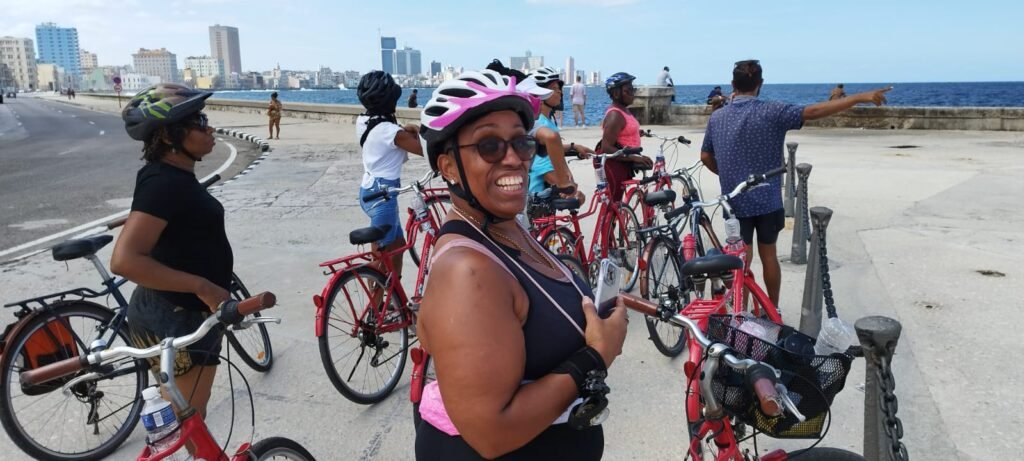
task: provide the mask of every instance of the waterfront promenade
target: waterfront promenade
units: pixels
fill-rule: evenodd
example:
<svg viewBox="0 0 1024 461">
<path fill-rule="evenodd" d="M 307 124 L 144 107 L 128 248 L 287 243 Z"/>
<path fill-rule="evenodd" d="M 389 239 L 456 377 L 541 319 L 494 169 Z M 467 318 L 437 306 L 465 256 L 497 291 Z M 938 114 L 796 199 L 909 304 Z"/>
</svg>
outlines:
<svg viewBox="0 0 1024 461">
<path fill-rule="evenodd" d="M 1016 292 L 1021 283 L 1024 254 L 1024 162 L 1024 134 L 1015 132 L 866 130 L 810 128 L 790 133 L 788 140 L 800 142 L 797 161 L 811 163 L 810 204 L 835 210 L 828 237 L 834 291 L 840 315 L 851 322 L 864 315 L 886 315 L 902 321 L 904 329 L 894 366 L 907 445 L 912 458 L 925 460 L 1015 459 L 1024 448 L 1016 430 L 1024 421 L 1024 401 L 1019 390 L 1024 382 L 1024 368 L 1014 363 L 1024 321 L 1024 301 Z M 371 408 L 352 404 L 334 390 L 323 371 L 313 330 L 314 310 L 311 299 L 327 281 L 317 263 L 352 251 L 347 232 L 368 222 L 355 202 L 361 163 L 352 125 L 284 118 L 281 140 L 272 142 L 273 153 L 249 173 L 216 192 L 227 212 L 228 234 L 235 252 L 236 270 L 253 291 L 275 291 L 281 304 L 267 313 L 284 318 L 283 324 L 269 326 L 275 353 L 275 369 L 263 376 L 243 368 L 256 398 L 256 438 L 277 435 L 294 438 L 322 460 L 412 460 L 413 433 L 407 374 L 390 399 Z M 605 425 L 607 460 L 682 460 L 685 444 L 682 360 L 666 360 L 650 345 L 643 322 L 633 321 L 624 350 L 611 372 L 611 415 Z M 5 302 L 67 287 L 98 284 L 88 263 L 73 261 L 67 267 L 42 254 L 1 266 Z M 858 361 L 833 409 L 833 428 L 821 444 L 861 451 L 863 361 Z M 792 234 L 787 229 L 779 238 L 783 265 L 782 307 L 787 323 L 797 323 L 805 267 L 787 262 Z M 220 369 L 210 411 L 211 426 L 221 442 L 226 436 L 231 405 L 226 367 Z M 209 110 L 211 124 L 264 136 L 266 116 Z M 696 161 L 704 127 L 645 127 L 665 136 L 686 135 L 694 147 L 680 149 L 676 168 Z M 248 403 L 239 395 L 233 447 L 248 434 Z M 144 442 L 141 426 L 111 459 L 134 459 Z M 563 131 L 566 139 L 593 145 L 600 133 L 594 128 Z M 584 191 L 593 189 L 593 173 L 587 164 L 574 164 L 573 170 Z M 80 98 L 74 103 L 105 111 L 116 111 L 116 101 Z M 406 166 L 404 179 L 419 178 L 426 170 L 426 161 L 414 157 Z M 760 449 L 806 446 L 811 442 L 758 439 Z M 25 459 L 5 436 L 0 435 L 0 450 L 6 459 Z M 705 195 L 718 193 L 717 178 L 706 171 L 700 175 Z M 652 155 L 657 144 L 645 138 L 645 146 Z M 109 261 L 109 246 L 100 256 Z"/>
</svg>

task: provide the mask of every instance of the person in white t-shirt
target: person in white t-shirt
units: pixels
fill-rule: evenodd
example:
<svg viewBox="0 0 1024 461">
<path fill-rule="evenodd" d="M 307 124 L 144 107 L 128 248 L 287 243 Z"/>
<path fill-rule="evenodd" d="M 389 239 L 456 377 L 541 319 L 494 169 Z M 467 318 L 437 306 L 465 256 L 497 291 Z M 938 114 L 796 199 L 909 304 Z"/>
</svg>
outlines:
<svg viewBox="0 0 1024 461">
<path fill-rule="evenodd" d="M 388 251 L 400 248 L 406 244 L 402 231 L 397 200 L 380 198 L 368 201 L 362 199 L 368 195 L 380 191 L 383 186 L 391 189 L 400 187 L 401 170 L 410 153 L 422 156 L 422 148 L 419 138 L 419 128 L 416 124 L 398 125 L 395 113 L 398 101 L 401 95 L 401 88 L 387 72 L 375 71 L 362 76 L 356 93 L 366 112 L 358 117 L 356 123 L 356 133 L 361 147 L 364 170 L 360 186 L 359 203 L 363 210 L 370 218 L 372 227 L 391 226 L 382 239 L 372 245 L 374 250 L 382 249 Z M 402 272 L 402 255 L 398 254 L 391 259 L 398 274 Z"/>
<path fill-rule="evenodd" d="M 581 76 L 577 75 L 575 83 L 571 87 L 570 92 L 570 96 L 573 112 L 573 117 L 574 125 L 579 126 L 585 126 L 585 113 L 584 111 L 586 103 L 586 88 L 582 83 Z"/>
<path fill-rule="evenodd" d="M 673 88 L 673 93 L 671 99 L 672 102 L 675 102 L 675 94 L 674 83 L 671 76 L 669 72 L 669 67 L 665 66 L 658 76 L 656 80 L 656 86 L 667 86 Z"/>
</svg>

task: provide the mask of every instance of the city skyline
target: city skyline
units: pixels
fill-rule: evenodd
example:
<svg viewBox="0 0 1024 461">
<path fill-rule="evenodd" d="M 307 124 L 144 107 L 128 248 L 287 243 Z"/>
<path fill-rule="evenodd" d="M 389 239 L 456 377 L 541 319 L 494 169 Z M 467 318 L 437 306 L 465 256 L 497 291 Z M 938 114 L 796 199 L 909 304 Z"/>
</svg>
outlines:
<svg viewBox="0 0 1024 461">
<path fill-rule="evenodd" d="M 1020 2 L 998 1 L 998 16 L 966 4 L 915 0 L 897 3 L 869 0 L 855 8 L 798 1 L 762 8 L 752 1 L 739 0 L 723 11 L 712 6 L 662 0 L 532 0 L 470 9 L 450 0 L 419 4 L 395 2 L 355 3 L 306 2 L 289 8 L 287 16 L 278 8 L 238 8 L 246 3 L 234 0 L 171 0 L 169 8 L 138 0 L 120 4 L 83 0 L 41 0 L 34 2 L 0 0 L 7 19 L 0 34 L 33 39 L 35 26 L 49 21 L 78 29 L 80 46 L 98 55 L 100 66 L 128 64 L 137 48 L 165 48 L 181 57 L 210 54 L 207 29 L 216 24 L 232 24 L 243 37 L 241 60 L 245 72 L 271 69 L 280 61 L 282 68 L 314 70 L 321 64 L 340 69 L 372 70 L 380 67 L 378 28 L 423 52 L 423 59 L 458 67 L 481 68 L 494 58 L 507 59 L 528 49 L 552 62 L 562 63 L 572 55 L 578 67 L 607 75 L 620 70 L 635 74 L 640 83 L 652 83 L 659 69 L 668 64 L 678 84 L 722 83 L 728 79 L 733 61 L 756 57 L 765 65 L 765 80 L 771 83 L 958 81 L 1017 81 L 1024 72 L 1020 46 L 1024 34 L 1015 22 L 1024 10 Z M 584 23 L 614 25 L 621 40 L 596 34 Z M 390 15 L 387 20 L 338 21 L 343 17 L 381 18 L 381 11 L 400 5 L 403 15 Z M 538 17 L 565 17 L 565 27 L 551 28 Z M 513 28 L 519 32 L 511 37 L 494 32 Z M 571 28 L 569 19 L 582 26 Z M 948 38 L 954 28 L 956 40 Z"/>
</svg>

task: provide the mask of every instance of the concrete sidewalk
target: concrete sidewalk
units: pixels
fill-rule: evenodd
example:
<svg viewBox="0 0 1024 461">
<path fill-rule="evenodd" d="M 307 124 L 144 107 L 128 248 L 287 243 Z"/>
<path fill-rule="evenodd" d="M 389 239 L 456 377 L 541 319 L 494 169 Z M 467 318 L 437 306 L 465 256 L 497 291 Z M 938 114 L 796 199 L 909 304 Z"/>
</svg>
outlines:
<svg viewBox="0 0 1024 461">
<path fill-rule="evenodd" d="M 904 330 L 894 367 L 909 452 L 916 459 L 1016 459 L 1024 445 L 1011 431 L 1024 421 L 1024 400 L 1019 395 L 1024 368 L 1006 364 L 1005 355 L 1015 353 L 1024 317 L 1024 302 L 1012 289 L 1021 285 L 1022 242 L 1024 175 L 1021 159 L 1024 134 L 996 132 L 875 131 L 838 129 L 808 129 L 791 133 L 788 140 L 800 142 L 797 160 L 815 165 L 810 180 L 811 206 L 828 206 L 835 211 L 828 238 L 832 280 L 840 316 L 850 321 L 876 313 L 901 320 Z M 236 271 L 253 291 L 272 290 L 281 304 L 271 312 L 285 322 L 270 326 L 275 358 L 274 370 L 263 376 L 244 369 L 256 398 L 256 439 L 277 434 L 298 440 L 320 459 L 411 460 L 414 436 L 408 400 L 408 375 L 386 402 L 369 407 L 352 404 L 334 390 L 323 370 L 313 329 L 314 311 L 311 299 L 327 282 L 317 263 L 356 251 L 348 242 L 348 232 L 369 223 L 355 201 L 362 165 L 352 126 L 284 119 L 281 141 L 272 140 L 273 154 L 249 174 L 220 189 L 218 195 L 227 210 L 228 231 L 236 257 Z M 644 322 L 632 322 L 625 350 L 611 370 L 611 415 L 606 424 L 606 460 L 667 460 L 683 458 L 686 445 L 682 361 L 665 359 L 649 343 Z M 2 266 L 5 303 L 73 286 L 98 286 L 98 279 L 87 263 L 72 260 L 67 269 L 44 254 Z M 857 362 L 834 406 L 832 428 L 822 445 L 861 451 L 863 361 Z M 797 323 L 805 267 L 783 262 L 782 307 L 787 323 Z M 226 439 L 231 404 L 226 367 L 221 367 L 209 420 L 219 441 Z M 693 138 L 693 147 L 680 149 L 674 166 L 687 166 L 697 159 L 704 127 L 649 127 L 661 135 Z M 210 111 L 212 124 L 263 134 L 266 118 L 255 115 Z M 144 442 L 140 427 L 113 459 L 133 459 Z M 593 145 L 600 134 L 594 129 L 568 129 L 563 134 L 567 140 Z M 248 433 L 247 406 L 241 395 L 232 446 Z M 572 168 L 584 191 L 593 189 L 593 172 L 583 163 Z M 760 437 L 759 449 L 808 446 L 812 441 L 777 441 Z M 426 162 L 416 157 L 406 165 L 405 180 L 419 178 L 426 170 Z M 705 171 L 701 176 L 705 195 L 718 193 L 717 177 Z M 792 234 L 786 230 L 779 238 L 780 255 L 787 261 Z M 116 111 L 116 102 L 88 102 L 77 100 L 98 110 Z M 23 457 L 6 437 L 0 436 L 0 451 Z M 658 145 L 645 138 L 649 155 Z"/>
</svg>

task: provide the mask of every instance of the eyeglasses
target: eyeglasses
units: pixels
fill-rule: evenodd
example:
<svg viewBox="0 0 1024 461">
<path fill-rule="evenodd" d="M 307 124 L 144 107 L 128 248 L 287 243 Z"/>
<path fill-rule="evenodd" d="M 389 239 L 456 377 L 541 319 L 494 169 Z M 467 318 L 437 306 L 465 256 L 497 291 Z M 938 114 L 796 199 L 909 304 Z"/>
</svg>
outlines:
<svg viewBox="0 0 1024 461">
<path fill-rule="evenodd" d="M 187 124 L 189 127 L 204 130 L 209 127 L 209 122 L 208 118 L 206 114 L 199 111 Z"/>
<path fill-rule="evenodd" d="M 500 163 L 505 156 L 508 148 L 510 145 L 520 160 L 525 161 L 531 160 L 536 152 L 537 148 L 537 141 L 534 137 L 527 135 L 520 135 L 508 140 L 495 136 L 489 136 L 482 139 L 475 144 L 459 145 L 458 148 L 475 148 L 482 159 L 489 163 Z"/>
</svg>

